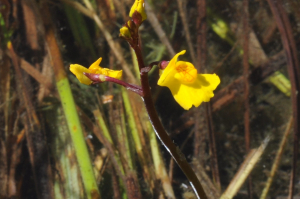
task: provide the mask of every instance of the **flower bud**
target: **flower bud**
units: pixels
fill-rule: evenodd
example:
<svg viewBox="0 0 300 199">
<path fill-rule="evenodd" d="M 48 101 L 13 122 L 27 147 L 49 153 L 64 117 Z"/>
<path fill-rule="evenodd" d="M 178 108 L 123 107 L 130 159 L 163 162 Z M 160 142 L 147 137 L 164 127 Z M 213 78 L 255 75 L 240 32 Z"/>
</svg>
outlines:
<svg viewBox="0 0 300 199">
<path fill-rule="evenodd" d="M 169 62 L 170 61 L 161 61 L 161 63 L 160 61 L 158 65 L 159 69 L 163 70 L 168 66 Z"/>
<path fill-rule="evenodd" d="M 169 62 L 170 61 L 161 61 L 161 63 L 160 61 L 158 65 L 159 69 L 159 76 L 161 76 L 167 66 L 168 66 Z"/>
<path fill-rule="evenodd" d="M 131 17 L 132 17 L 135 23 L 138 22 L 139 26 L 146 18 L 147 20 L 147 16 L 145 10 L 145 5 L 144 0 L 135 0 L 135 1 L 132 7 L 131 8 L 129 15 Z"/>
<path fill-rule="evenodd" d="M 131 34 L 130 31 L 127 26 L 123 26 L 120 30 L 120 36 L 126 38 L 127 39 L 131 38 Z"/>
</svg>

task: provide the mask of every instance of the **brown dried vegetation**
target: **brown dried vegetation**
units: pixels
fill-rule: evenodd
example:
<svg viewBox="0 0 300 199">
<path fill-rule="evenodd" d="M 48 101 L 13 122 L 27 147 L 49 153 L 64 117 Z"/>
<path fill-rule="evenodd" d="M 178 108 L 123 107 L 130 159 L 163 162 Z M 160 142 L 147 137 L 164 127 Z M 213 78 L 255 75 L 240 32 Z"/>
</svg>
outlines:
<svg viewBox="0 0 300 199">
<path fill-rule="evenodd" d="M 133 83 L 138 83 L 129 48 L 118 36 L 120 27 L 126 19 L 132 0 L 96 0 L 91 8 L 82 2 L 69 0 L 0 0 L 0 174 L 0 199 L 17 198 L 89 198 L 84 188 L 76 156 L 56 85 L 60 78 L 69 79 L 86 140 L 98 185 L 102 198 L 121 198 L 124 193 L 131 199 L 140 198 L 194 198 L 187 181 L 161 146 L 151 141 L 151 129 L 140 98 L 130 92 L 128 97 L 132 115 L 125 103 L 124 91 L 111 83 L 88 87 L 81 85 L 68 70 L 70 62 L 87 66 L 99 57 L 103 57 L 102 67 L 123 69 L 127 81 Z M 247 182 L 234 193 L 235 198 L 266 198 L 261 195 L 264 188 L 268 194 L 268 198 L 299 197 L 300 191 L 299 151 L 300 121 L 300 101 L 298 93 L 300 88 L 300 67 L 298 58 L 300 53 L 300 2 L 293 0 L 241 1 L 168 0 L 164 1 L 145 1 L 148 18 L 140 29 L 144 55 L 147 62 L 170 60 L 175 53 L 183 49 L 189 50 L 184 60 L 190 60 L 202 73 L 217 73 L 221 79 L 221 84 L 211 102 L 185 112 L 176 104 L 168 90 L 157 86 L 158 70 L 152 68 L 150 79 L 153 94 L 157 108 L 165 127 L 190 161 L 209 198 L 220 198 L 234 178 L 239 175 L 246 162 L 253 161 L 248 156 L 257 152 L 262 142 L 269 136 L 270 142 L 255 165 Z M 113 102 L 103 103 L 102 96 L 113 95 Z M 100 198 L 98 191 L 93 191 L 90 198 Z M 136 131 L 141 147 L 132 133 L 132 127 Z M 273 178 L 268 180 L 272 185 L 266 184 L 270 170 Z M 155 158 L 155 147 L 160 151 Z M 110 139 L 106 136 L 105 131 L 110 132 Z M 8 40 L 12 43 L 12 47 L 7 47 Z M 288 137 L 290 130 L 294 135 Z"/>
</svg>

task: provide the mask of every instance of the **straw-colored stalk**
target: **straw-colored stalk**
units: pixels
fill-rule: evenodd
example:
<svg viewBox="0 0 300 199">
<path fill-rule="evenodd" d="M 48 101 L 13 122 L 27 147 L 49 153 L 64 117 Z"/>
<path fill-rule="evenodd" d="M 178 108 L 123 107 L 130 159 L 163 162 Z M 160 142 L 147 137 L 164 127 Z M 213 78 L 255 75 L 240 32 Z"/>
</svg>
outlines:
<svg viewBox="0 0 300 199">
<path fill-rule="evenodd" d="M 175 52 L 169 40 L 160 23 L 158 19 L 154 13 L 153 9 L 152 9 L 150 4 L 146 1 L 145 2 L 145 10 L 147 14 L 147 19 L 148 19 L 150 23 L 160 40 L 166 47 L 171 58 L 172 57 L 175 55 Z"/>
<path fill-rule="evenodd" d="M 220 198 L 221 199 L 232 199 L 236 194 L 244 183 L 260 158 L 264 151 L 268 143 L 270 138 L 268 136 L 263 142 L 259 148 L 251 150 L 237 172 L 229 185 L 225 191 Z"/>
<path fill-rule="evenodd" d="M 293 118 L 291 117 L 288 123 L 285 131 L 283 136 L 279 147 L 273 164 L 268 178 L 266 184 L 265 188 L 264 188 L 260 197 L 260 199 L 265 199 L 267 195 L 272 183 L 277 170 L 278 170 L 279 165 L 281 157 L 283 153 L 284 148 L 289 134 L 290 133 L 293 121 Z"/>
</svg>

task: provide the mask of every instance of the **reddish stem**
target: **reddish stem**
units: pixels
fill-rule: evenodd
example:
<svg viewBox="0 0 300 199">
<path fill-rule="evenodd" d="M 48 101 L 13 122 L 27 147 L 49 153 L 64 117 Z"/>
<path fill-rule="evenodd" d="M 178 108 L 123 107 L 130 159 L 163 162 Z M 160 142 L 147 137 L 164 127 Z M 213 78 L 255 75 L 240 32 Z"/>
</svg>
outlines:
<svg viewBox="0 0 300 199">
<path fill-rule="evenodd" d="M 150 87 L 148 79 L 148 73 L 141 73 L 141 82 L 142 88 L 144 95 L 142 96 L 148 115 L 154 130 L 157 136 L 167 150 L 176 162 L 188 179 L 197 197 L 203 199 L 208 199 L 195 173 L 190 166 L 185 157 L 177 146 L 173 142 L 165 130 L 159 118 L 157 113 L 152 99 Z M 140 49 L 138 45 L 134 47 L 140 69 L 146 68 L 146 67 L 143 61 L 142 54 Z"/>
<path fill-rule="evenodd" d="M 141 87 L 133 84 L 128 83 L 118 79 L 107 76 L 104 76 L 105 80 L 106 81 L 116 83 L 124 87 L 129 90 L 134 92 L 140 95 L 141 96 L 143 96 L 143 92 Z M 93 81 L 93 84 L 99 83 L 103 83 L 105 81 L 101 81 L 100 77 L 101 75 L 102 74 L 85 73 L 86 72 L 82 73 L 89 78 L 89 79 Z"/>
</svg>

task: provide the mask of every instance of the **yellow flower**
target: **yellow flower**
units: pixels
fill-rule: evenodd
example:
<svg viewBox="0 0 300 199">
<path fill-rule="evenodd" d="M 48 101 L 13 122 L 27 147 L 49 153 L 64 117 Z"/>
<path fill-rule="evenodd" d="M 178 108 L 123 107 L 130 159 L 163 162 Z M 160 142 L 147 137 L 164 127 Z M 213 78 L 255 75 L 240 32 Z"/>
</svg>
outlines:
<svg viewBox="0 0 300 199">
<path fill-rule="evenodd" d="M 158 81 L 158 85 L 168 87 L 171 91 L 171 92 L 175 99 L 185 110 L 189 110 L 193 105 L 197 107 L 203 102 L 208 102 L 214 95 L 213 91 L 220 83 L 220 78 L 215 74 L 197 74 L 197 70 L 192 63 L 181 61 L 177 61 L 178 55 L 182 55 L 187 51 L 183 50 L 175 55 L 169 63 L 163 72 Z"/>
<path fill-rule="evenodd" d="M 146 15 L 144 6 L 145 6 L 144 0 L 135 0 L 135 1 L 132 7 L 131 8 L 129 15 L 131 18 L 136 10 L 140 15 L 141 13 L 142 19 L 143 22 L 146 18 L 147 20 L 147 15 Z"/>
<path fill-rule="evenodd" d="M 78 64 L 71 64 L 70 66 L 70 70 L 77 78 L 81 83 L 88 85 L 89 85 L 93 82 L 90 79 L 83 74 L 84 72 L 87 73 L 100 74 L 114 78 L 119 79 L 121 79 L 122 75 L 122 70 L 112 70 L 105 68 L 103 68 L 99 66 L 101 61 L 102 61 L 102 59 L 101 57 L 96 61 L 88 68 L 85 67 Z"/>
</svg>

